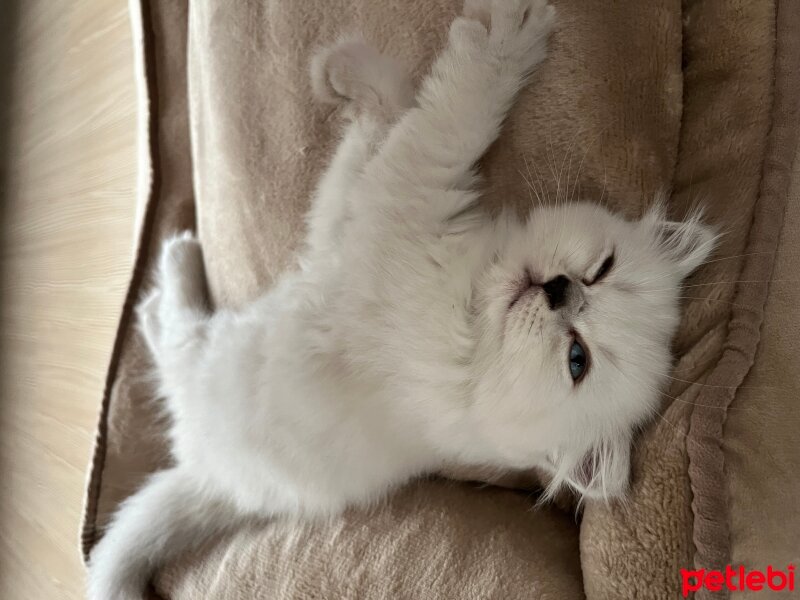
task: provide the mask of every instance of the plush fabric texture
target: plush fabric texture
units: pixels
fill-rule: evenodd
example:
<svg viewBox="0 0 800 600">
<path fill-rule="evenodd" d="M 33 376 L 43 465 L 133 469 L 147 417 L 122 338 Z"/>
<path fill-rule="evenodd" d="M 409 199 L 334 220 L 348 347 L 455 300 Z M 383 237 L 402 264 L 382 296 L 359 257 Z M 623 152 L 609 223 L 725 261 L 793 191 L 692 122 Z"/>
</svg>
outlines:
<svg viewBox="0 0 800 600">
<path fill-rule="evenodd" d="M 576 526 L 568 516 L 546 511 L 531 511 L 528 496 L 494 488 L 478 489 L 474 486 L 439 481 L 414 483 L 401 491 L 385 506 L 351 512 L 333 522 L 318 525 L 293 523 L 245 528 L 232 537 L 163 571 L 157 582 L 158 589 L 168 598 L 362 598 L 390 600 L 427 598 L 504 599 L 548 598 L 570 600 L 583 598 Z"/>
<path fill-rule="evenodd" d="M 130 5 L 135 39 L 142 50 L 137 63 L 138 84 L 144 91 L 145 102 L 140 107 L 144 118 L 140 142 L 147 150 L 147 160 L 142 164 L 141 193 L 134 267 L 109 367 L 85 502 L 85 512 L 81 544 L 86 557 L 118 503 L 137 489 L 148 474 L 166 464 L 168 449 L 158 405 L 154 402 L 154 388 L 148 351 L 136 327 L 133 309 L 149 283 L 149 267 L 160 246 L 160 240 L 169 233 L 194 227 L 194 205 L 186 88 L 187 2 L 150 3 L 131 0 Z"/>
<path fill-rule="evenodd" d="M 731 541 L 730 560 L 735 564 L 745 564 L 763 570 L 770 564 L 779 569 L 800 565 L 800 512 L 796 509 L 800 458 L 800 373 L 797 368 L 797 353 L 800 336 L 800 281 L 798 277 L 797 258 L 800 253 L 800 147 L 792 156 L 791 147 L 797 148 L 796 131 L 800 117 L 798 85 L 800 74 L 797 63 L 786 60 L 788 56 L 800 56 L 800 15 L 795 11 L 783 11 L 782 3 L 778 12 L 778 31 L 791 32 L 778 37 L 777 82 L 793 78 L 795 86 L 777 86 L 772 133 L 770 137 L 769 159 L 775 167 L 765 169 L 761 196 L 770 199 L 771 210 L 762 218 L 784 223 L 781 231 L 772 238 L 758 238 L 758 251 L 775 253 L 761 335 L 753 367 L 731 403 L 725 425 L 722 448 L 730 498 L 729 536 Z M 737 595 L 736 599 L 763 598 L 764 592 L 754 591 Z M 760 288 L 765 285 L 759 276 L 742 273 L 742 279 L 753 279 Z M 789 193 L 784 205 L 781 196 L 789 179 Z"/>
<path fill-rule="evenodd" d="M 769 565 L 784 571 L 789 564 L 800 565 L 800 519 L 797 509 L 798 432 L 800 428 L 800 377 L 790 357 L 796 355 L 800 336 L 800 288 L 798 284 L 797 256 L 800 252 L 800 154 L 794 160 L 791 190 L 783 230 L 780 236 L 760 344 L 753 367 L 729 409 L 722 444 L 730 497 L 730 516 L 731 562 L 763 570 Z M 739 594 L 736 598 L 763 598 L 765 593 L 753 592 Z"/>
<path fill-rule="evenodd" d="M 415 483 L 380 505 L 316 525 L 255 523 L 164 570 L 155 581 L 163 598 L 583 598 L 675 598 L 680 592 L 680 568 L 720 568 L 731 562 L 754 568 L 798 562 L 799 516 L 786 511 L 800 492 L 797 479 L 800 374 L 791 368 L 800 330 L 797 285 L 789 283 L 800 242 L 798 168 L 792 194 L 787 196 L 800 123 L 796 106 L 800 95 L 800 6 L 792 0 L 726 1 L 555 1 L 560 18 L 549 58 L 520 98 L 500 139 L 482 161 L 488 206 L 512 205 L 523 211 L 533 203 L 582 197 L 604 203 L 630 216 L 638 216 L 660 190 L 670 190 L 669 211 L 678 218 L 698 203 L 725 235 L 716 256 L 687 283 L 684 321 L 675 343 L 677 362 L 662 414 L 640 436 L 634 453 L 632 495 L 626 504 L 587 504 L 581 521 L 555 507 L 534 511 L 531 495 L 503 489 L 433 480 Z M 384 50 L 403 59 L 418 79 L 423 76 L 461 4 L 459 0 L 396 1 L 334 0 L 289 3 L 276 0 L 243 0 L 233 5 L 201 0 L 161 3 L 132 0 L 135 15 L 140 15 L 149 110 L 150 181 L 134 273 L 112 360 L 88 492 L 83 544 L 87 555 L 116 505 L 167 459 L 146 358 L 130 309 L 142 292 L 153 253 L 166 233 L 196 225 L 204 248 L 210 292 L 217 305 L 239 305 L 260 293 L 288 265 L 300 240 L 310 192 L 337 137 L 337 114 L 311 101 L 306 66 L 314 50 L 344 32 L 361 31 Z M 533 486 L 534 478 L 518 473 L 499 482 L 512 488 Z M 462 468 L 449 475 L 480 480 L 485 474 Z"/>
</svg>

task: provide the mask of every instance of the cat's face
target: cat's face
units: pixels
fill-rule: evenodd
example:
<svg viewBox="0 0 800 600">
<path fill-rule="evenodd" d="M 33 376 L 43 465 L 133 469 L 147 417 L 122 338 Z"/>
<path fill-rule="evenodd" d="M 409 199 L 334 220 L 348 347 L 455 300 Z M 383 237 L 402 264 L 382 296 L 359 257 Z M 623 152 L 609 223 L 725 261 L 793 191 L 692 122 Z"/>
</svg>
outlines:
<svg viewBox="0 0 800 600">
<path fill-rule="evenodd" d="M 668 222 L 657 208 L 635 223 L 627 221 L 596 205 L 574 204 L 535 210 L 527 224 L 509 224 L 503 234 L 504 242 L 490 268 L 476 284 L 476 312 L 479 325 L 480 400 L 475 408 L 482 423 L 491 423 L 486 432 L 506 460 L 521 467 L 534 462 L 554 475 L 553 489 L 565 482 L 588 497 L 612 497 L 624 491 L 628 483 L 630 442 L 634 431 L 658 409 L 662 390 L 670 368 L 670 342 L 679 322 L 680 286 L 683 279 L 706 259 L 714 245 L 714 234 L 696 219 L 683 223 Z"/>
</svg>

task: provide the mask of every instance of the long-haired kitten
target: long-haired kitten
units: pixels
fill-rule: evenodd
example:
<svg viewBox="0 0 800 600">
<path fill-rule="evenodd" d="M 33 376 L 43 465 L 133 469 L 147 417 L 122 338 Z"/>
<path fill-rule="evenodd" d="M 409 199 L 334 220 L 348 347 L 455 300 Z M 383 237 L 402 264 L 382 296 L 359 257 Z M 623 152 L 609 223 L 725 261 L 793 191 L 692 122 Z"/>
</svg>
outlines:
<svg viewBox="0 0 800 600">
<path fill-rule="evenodd" d="M 172 420 L 171 437 L 175 466 L 156 474 L 122 506 L 90 559 L 90 596 L 95 600 L 137 600 L 154 568 L 172 556 L 247 518 L 330 516 L 350 506 L 373 502 L 407 480 L 454 463 L 510 468 L 537 467 L 551 473 L 550 493 L 566 485 L 589 499 L 622 495 L 627 486 L 631 435 L 655 410 L 670 360 L 670 340 L 678 324 L 680 283 L 711 251 L 715 235 L 695 218 L 683 223 L 669 222 L 658 207 L 632 223 L 594 204 L 581 203 L 535 208 L 524 222 L 507 215 L 494 219 L 480 211 L 474 165 L 494 140 L 521 85 L 544 56 L 555 13 L 545 0 L 467 0 L 464 13 L 451 24 L 447 45 L 416 93 L 399 65 L 360 41 L 343 41 L 318 56 L 312 64 L 313 89 L 324 100 L 346 103 L 349 123 L 312 204 L 307 242 L 296 269 L 285 274 L 270 291 L 242 310 L 210 312 L 205 304 L 201 246 L 190 234 L 165 241 L 155 290 L 141 303 L 139 313 Z"/>
</svg>

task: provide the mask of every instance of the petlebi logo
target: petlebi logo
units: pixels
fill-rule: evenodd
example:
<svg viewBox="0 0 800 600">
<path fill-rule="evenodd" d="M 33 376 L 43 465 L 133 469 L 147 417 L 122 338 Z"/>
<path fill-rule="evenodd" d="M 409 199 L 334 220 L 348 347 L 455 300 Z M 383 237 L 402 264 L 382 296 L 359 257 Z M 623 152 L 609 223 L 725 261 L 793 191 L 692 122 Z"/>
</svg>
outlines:
<svg viewBox="0 0 800 600">
<path fill-rule="evenodd" d="M 726 589 L 732 591 L 760 591 L 764 590 L 781 591 L 795 591 L 795 565 L 789 565 L 784 569 L 776 568 L 771 565 L 767 566 L 766 570 L 748 570 L 743 565 L 737 566 L 727 565 L 724 571 L 700 569 L 696 570 L 681 569 L 682 589 L 682 594 L 684 598 L 688 597 L 689 593 L 703 589 L 714 592 Z"/>
</svg>

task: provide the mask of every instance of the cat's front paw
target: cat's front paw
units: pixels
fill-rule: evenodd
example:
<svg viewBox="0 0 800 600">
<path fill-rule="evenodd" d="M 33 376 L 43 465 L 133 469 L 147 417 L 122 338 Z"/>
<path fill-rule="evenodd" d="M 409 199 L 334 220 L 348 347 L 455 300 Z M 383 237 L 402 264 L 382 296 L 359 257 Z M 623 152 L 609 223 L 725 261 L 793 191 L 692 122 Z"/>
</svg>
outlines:
<svg viewBox="0 0 800 600">
<path fill-rule="evenodd" d="M 545 0 L 466 0 L 462 17 L 456 19 L 451 29 L 451 43 L 471 45 L 473 49 L 489 53 L 495 58 L 523 75 L 531 71 L 546 55 L 547 41 L 555 21 L 555 9 Z"/>
</svg>

